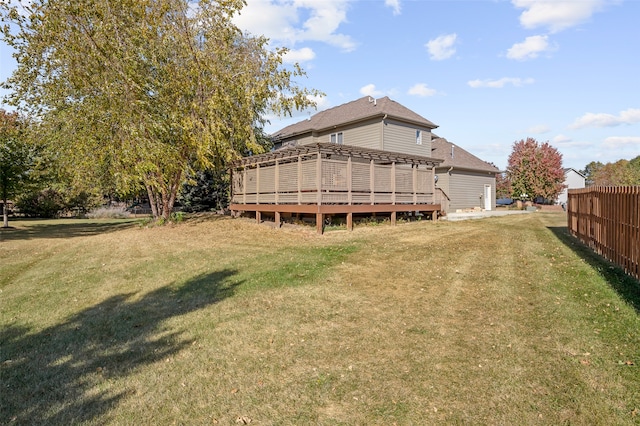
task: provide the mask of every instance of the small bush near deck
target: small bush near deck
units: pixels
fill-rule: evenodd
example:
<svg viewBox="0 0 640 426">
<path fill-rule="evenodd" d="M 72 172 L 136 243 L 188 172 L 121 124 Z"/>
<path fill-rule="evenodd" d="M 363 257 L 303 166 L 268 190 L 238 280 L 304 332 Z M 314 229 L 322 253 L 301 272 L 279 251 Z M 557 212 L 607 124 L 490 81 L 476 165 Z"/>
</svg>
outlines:
<svg viewBox="0 0 640 426">
<path fill-rule="evenodd" d="M 87 214 L 87 217 L 91 219 L 123 219 L 128 218 L 132 215 L 123 207 L 102 207 L 93 210 Z"/>
</svg>

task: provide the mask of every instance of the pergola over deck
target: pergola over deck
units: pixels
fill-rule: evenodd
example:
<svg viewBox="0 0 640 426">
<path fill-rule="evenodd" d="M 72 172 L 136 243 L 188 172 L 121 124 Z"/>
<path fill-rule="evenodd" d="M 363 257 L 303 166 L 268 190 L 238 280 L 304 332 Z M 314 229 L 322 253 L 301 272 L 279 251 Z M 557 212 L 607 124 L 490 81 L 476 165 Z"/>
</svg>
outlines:
<svg viewBox="0 0 640 426">
<path fill-rule="evenodd" d="M 428 212 L 435 221 L 441 208 L 435 201 L 434 169 L 442 160 L 427 157 L 327 143 L 318 143 L 287 148 L 238 160 L 232 165 L 232 182 L 231 211 L 236 212 L 255 212 L 259 223 L 263 212 L 275 213 L 276 226 L 280 226 L 281 213 L 315 214 L 318 232 L 322 234 L 325 215 L 346 214 L 347 228 L 351 230 L 353 213 L 391 213 L 391 223 L 395 223 L 397 212 Z"/>
</svg>

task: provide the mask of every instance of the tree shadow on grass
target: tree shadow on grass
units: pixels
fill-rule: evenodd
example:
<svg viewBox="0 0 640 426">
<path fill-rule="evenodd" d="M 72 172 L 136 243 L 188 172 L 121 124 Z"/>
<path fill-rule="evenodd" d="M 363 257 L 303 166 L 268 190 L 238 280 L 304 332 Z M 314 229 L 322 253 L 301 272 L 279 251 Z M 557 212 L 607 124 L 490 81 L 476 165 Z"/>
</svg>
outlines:
<svg viewBox="0 0 640 426">
<path fill-rule="evenodd" d="M 6 241 L 19 240 L 61 238 L 68 238 L 97 235 L 116 231 L 134 226 L 138 223 L 134 220 L 124 220 L 120 222 L 111 221 L 107 222 L 103 222 L 87 220 L 86 222 L 73 221 L 65 223 L 64 221 L 56 219 L 50 222 L 39 220 L 32 223 L 28 221 L 20 221 L 18 225 L 13 224 L 8 228 L 0 228 L 0 242 Z"/>
<path fill-rule="evenodd" d="M 65 322 L 34 333 L 26 326 L 10 326 L 0 331 L 0 424 L 69 424 L 95 421 L 117 405 L 120 400 L 136 390 L 132 388 L 117 393 L 110 389 L 110 380 L 128 376 L 140 367 L 163 360 L 193 343 L 183 336 L 184 330 L 168 328 L 165 323 L 168 319 L 201 309 L 233 295 L 240 282 L 230 281 L 237 271 L 223 270 L 197 276 L 180 285 L 175 284 L 158 289 L 134 300 L 134 293 L 116 295 L 71 317 Z"/>
<path fill-rule="evenodd" d="M 640 282 L 624 272 L 624 270 L 596 253 L 590 248 L 572 235 L 569 231 L 567 227 L 549 227 L 556 237 L 569 248 L 591 266 L 597 270 L 600 274 L 615 291 L 640 314 Z"/>
</svg>

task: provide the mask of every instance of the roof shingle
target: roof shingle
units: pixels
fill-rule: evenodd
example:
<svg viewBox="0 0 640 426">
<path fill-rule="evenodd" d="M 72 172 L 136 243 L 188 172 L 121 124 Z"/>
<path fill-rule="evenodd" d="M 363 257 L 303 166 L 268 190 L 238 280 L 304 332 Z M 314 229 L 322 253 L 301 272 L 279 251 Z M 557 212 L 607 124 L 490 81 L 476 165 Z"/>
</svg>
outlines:
<svg viewBox="0 0 640 426">
<path fill-rule="evenodd" d="M 290 125 L 272 134 L 275 139 L 281 139 L 309 132 L 326 130 L 334 127 L 364 120 L 379 116 L 382 117 L 386 116 L 398 120 L 417 124 L 432 129 L 437 128 L 438 126 L 416 113 L 387 97 L 376 99 L 366 96 L 361 98 L 330 109 L 319 112 L 308 119 Z"/>
<path fill-rule="evenodd" d="M 499 169 L 475 156 L 462 148 L 448 141 L 445 138 L 435 137 L 432 141 L 432 157 L 445 160 L 437 167 L 451 167 L 464 169 L 499 173 Z"/>
</svg>

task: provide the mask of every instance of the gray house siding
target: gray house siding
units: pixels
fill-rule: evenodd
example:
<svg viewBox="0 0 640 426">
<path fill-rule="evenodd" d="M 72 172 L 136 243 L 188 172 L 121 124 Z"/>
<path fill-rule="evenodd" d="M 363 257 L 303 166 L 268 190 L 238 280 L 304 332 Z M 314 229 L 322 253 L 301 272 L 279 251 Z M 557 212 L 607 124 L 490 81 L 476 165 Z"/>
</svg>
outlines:
<svg viewBox="0 0 640 426">
<path fill-rule="evenodd" d="M 443 190 L 450 199 L 448 212 L 454 212 L 458 209 L 465 209 L 477 207 L 485 208 L 484 197 L 485 185 L 491 185 L 491 196 L 490 205 L 492 209 L 495 208 L 495 177 L 491 175 L 466 171 L 458 171 L 454 170 L 449 173 L 444 169 L 436 172 L 439 178 L 437 186 Z"/>
<path fill-rule="evenodd" d="M 432 136 L 429 128 L 412 125 L 392 120 L 383 120 L 379 117 L 345 126 L 338 126 L 333 129 L 303 136 L 299 136 L 295 139 L 297 145 L 302 145 L 316 143 L 331 143 L 330 136 L 336 133 L 342 133 L 343 144 L 369 149 L 383 150 L 412 155 L 431 157 L 431 140 Z M 421 132 L 421 144 L 416 143 L 416 130 Z M 286 139 L 289 142 L 295 138 Z"/>
<path fill-rule="evenodd" d="M 394 120 L 385 120 L 384 126 L 383 145 L 380 149 L 407 154 L 431 157 L 431 133 L 429 128 L 402 123 Z M 416 144 L 416 133 L 417 129 L 421 131 L 422 144 Z"/>
<path fill-rule="evenodd" d="M 343 133 L 343 143 L 347 145 L 370 149 L 380 149 L 380 138 L 381 132 L 380 127 L 381 125 L 379 120 L 373 120 L 345 126 L 339 126 L 329 131 L 322 132 L 315 141 L 321 143 L 330 143 L 330 134 L 341 132 Z"/>
<path fill-rule="evenodd" d="M 301 145 L 310 144 L 314 143 L 315 141 L 312 135 L 311 134 L 307 134 L 309 135 L 306 135 L 297 139 L 297 145 Z"/>
<path fill-rule="evenodd" d="M 436 168 L 435 174 L 438 178 L 438 179 L 435 185 L 437 194 L 440 198 L 440 203 L 442 206 L 442 208 L 445 212 L 450 211 L 449 205 L 451 196 L 450 191 L 450 177 L 446 170 L 439 172 Z"/>
</svg>

